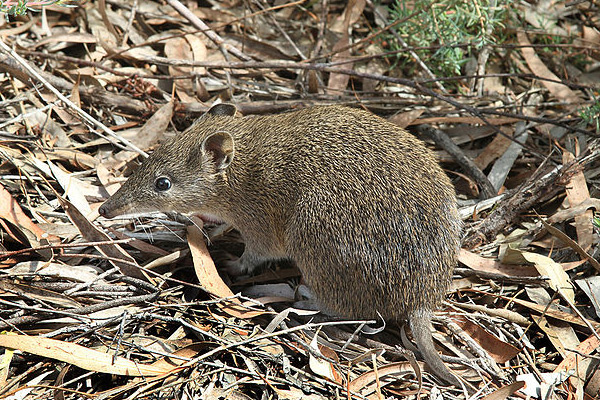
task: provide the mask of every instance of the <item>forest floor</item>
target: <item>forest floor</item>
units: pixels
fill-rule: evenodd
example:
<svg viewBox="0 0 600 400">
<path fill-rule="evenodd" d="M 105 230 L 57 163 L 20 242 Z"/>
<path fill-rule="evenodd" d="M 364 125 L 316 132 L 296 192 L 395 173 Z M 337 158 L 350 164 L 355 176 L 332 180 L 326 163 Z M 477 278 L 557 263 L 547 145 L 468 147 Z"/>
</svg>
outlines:
<svg viewBox="0 0 600 400">
<path fill-rule="evenodd" d="M 0 69 L 0 346 L 0 399 L 330 399 L 471 398 L 598 399 L 600 387 L 600 272 L 599 218 L 593 213 L 600 208 L 600 6 L 597 1 L 513 1 L 375 2 L 370 0 L 270 1 L 76 1 L 28 11 L 11 0 L 0 0 Z M 366 109 L 400 126 L 428 143 L 455 186 L 465 226 L 462 249 L 446 303 L 434 316 L 434 340 L 446 364 L 463 380 L 465 388 L 452 387 L 438 380 L 414 354 L 400 346 L 411 334 L 391 322 L 378 334 L 358 321 L 344 321 L 298 308 L 306 290 L 299 271 L 286 263 L 275 263 L 249 276 L 235 277 L 219 266 L 244 250 L 238 234 L 221 225 L 192 224 L 170 215 L 109 219 L 99 216 L 98 208 L 164 139 L 182 131 L 218 101 L 235 104 L 240 115 L 281 113 L 318 104 L 341 104 Z"/>
</svg>

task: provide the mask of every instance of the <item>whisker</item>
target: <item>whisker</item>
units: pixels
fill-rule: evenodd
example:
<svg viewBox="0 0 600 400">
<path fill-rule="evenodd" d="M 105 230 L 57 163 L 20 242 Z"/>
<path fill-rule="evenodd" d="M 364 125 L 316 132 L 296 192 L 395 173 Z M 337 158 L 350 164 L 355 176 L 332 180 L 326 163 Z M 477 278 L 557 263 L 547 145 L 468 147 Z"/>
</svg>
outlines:
<svg viewBox="0 0 600 400">
<path fill-rule="evenodd" d="M 140 217 L 136 216 L 133 218 L 134 228 L 135 230 L 140 229 L 144 232 L 149 242 L 153 243 L 154 242 L 154 238 L 152 234 L 152 233 L 151 229 L 150 232 L 146 229 Z"/>
<path fill-rule="evenodd" d="M 185 239 L 179 235 L 172 229 L 166 224 L 159 219 L 156 219 L 155 222 L 161 226 L 162 226 L 176 237 L 182 242 L 185 242 Z"/>
<path fill-rule="evenodd" d="M 210 245 L 212 244 L 210 238 L 208 234 L 205 230 L 204 227 L 201 227 L 196 224 L 194 220 L 193 220 L 187 215 L 185 215 L 181 214 L 189 221 L 200 230 L 203 235 L 206 239 L 207 241 L 207 245 L 211 246 Z"/>
</svg>

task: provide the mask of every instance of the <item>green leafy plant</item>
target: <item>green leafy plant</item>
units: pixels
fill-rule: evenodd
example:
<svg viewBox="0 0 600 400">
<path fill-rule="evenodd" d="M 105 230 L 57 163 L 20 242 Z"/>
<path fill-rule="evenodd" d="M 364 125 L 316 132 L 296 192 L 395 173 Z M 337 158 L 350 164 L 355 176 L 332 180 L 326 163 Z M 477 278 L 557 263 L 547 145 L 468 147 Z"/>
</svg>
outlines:
<svg viewBox="0 0 600 400">
<path fill-rule="evenodd" d="M 491 0 L 477 0 L 473 1 L 453 0 L 440 1 L 416 0 L 412 2 L 407 2 L 403 0 L 397 0 L 390 10 L 392 20 L 404 19 L 417 12 L 419 13 L 396 27 L 396 31 L 409 46 L 421 47 L 440 46 L 436 51 L 420 50 L 416 53 L 436 74 L 447 75 L 460 74 L 461 66 L 467 62 L 473 48 L 477 49 L 486 44 L 496 42 L 497 31 L 504 27 L 504 22 L 508 17 L 508 12 L 512 0 L 498 2 Z M 393 49 L 401 49 L 400 44 L 394 42 L 394 38 L 390 37 Z M 410 60 L 407 56 L 402 54 L 398 57 L 406 61 Z M 465 43 L 469 45 L 457 47 L 456 45 Z"/>
<path fill-rule="evenodd" d="M 39 11 L 39 8 L 45 6 L 54 5 L 52 4 L 61 5 L 67 7 L 72 7 L 72 4 L 64 4 L 67 3 L 63 0 L 46 0 L 36 1 L 14 0 L 0 0 L 0 12 L 5 14 L 7 21 L 9 16 L 24 15 L 28 10 L 33 11 Z"/>
<path fill-rule="evenodd" d="M 600 133 L 600 99 L 597 99 L 594 104 L 581 110 L 579 114 L 583 121 L 588 125 L 593 126 L 597 133 Z"/>
</svg>

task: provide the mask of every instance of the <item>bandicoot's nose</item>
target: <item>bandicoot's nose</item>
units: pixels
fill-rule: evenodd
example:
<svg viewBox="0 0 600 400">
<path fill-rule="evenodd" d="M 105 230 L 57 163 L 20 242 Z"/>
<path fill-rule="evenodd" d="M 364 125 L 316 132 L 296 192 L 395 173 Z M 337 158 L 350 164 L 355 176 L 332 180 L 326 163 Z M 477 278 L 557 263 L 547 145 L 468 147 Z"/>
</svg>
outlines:
<svg viewBox="0 0 600 400">
<path fill-rule="evenodd" d="M 98 211 L 100 215 L 106 218 L 108 218 L 107 216 L 108 214 L 108 210 L 106 206 L 105 208 L 105 204 L 104 204 L 99 207 Z"/>
</svg>

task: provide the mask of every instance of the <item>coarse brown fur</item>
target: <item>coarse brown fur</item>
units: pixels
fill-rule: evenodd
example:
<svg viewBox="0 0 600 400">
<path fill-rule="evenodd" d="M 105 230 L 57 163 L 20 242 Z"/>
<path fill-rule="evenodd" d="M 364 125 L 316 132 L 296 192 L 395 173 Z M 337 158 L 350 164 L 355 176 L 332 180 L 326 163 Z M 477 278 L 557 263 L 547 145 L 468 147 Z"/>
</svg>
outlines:
<svg viewBox="0 0 600 400">
<path fill-rule="evenodd" d="M 461 226 L 452 184 L 423 143 L 396 125 L 365 111 L 338 106 L 319 106 L 279 115 L 234 118 L 232 106 L 222 105 L 214 107 L 185 132 L 164 145 L 152 154 L 113 197 L 102 206 L 100 212 L 108 218 L 129 212 L 158 211 L 194 212 L 213 215 L 237 228 L 245 239 L 246 249 L 238 264 L 242 268 L 250 268 L 266 260 L 287 258 L 294 261 L 323 307 L 340 315 L 356 319 L 376 319 L 378 314 L 389 320 L 408 320 L 420 350 L 433 371 L 445 380 L 456 384 L 457 380 L 444 366 L 434 348 L 429 328 L 431 311 L 440 305 L 448 288 L 459 250 Z M 161 193 L 154 188 L 156 177 L 168 177 L 173 186 Z"/>
</svg>

